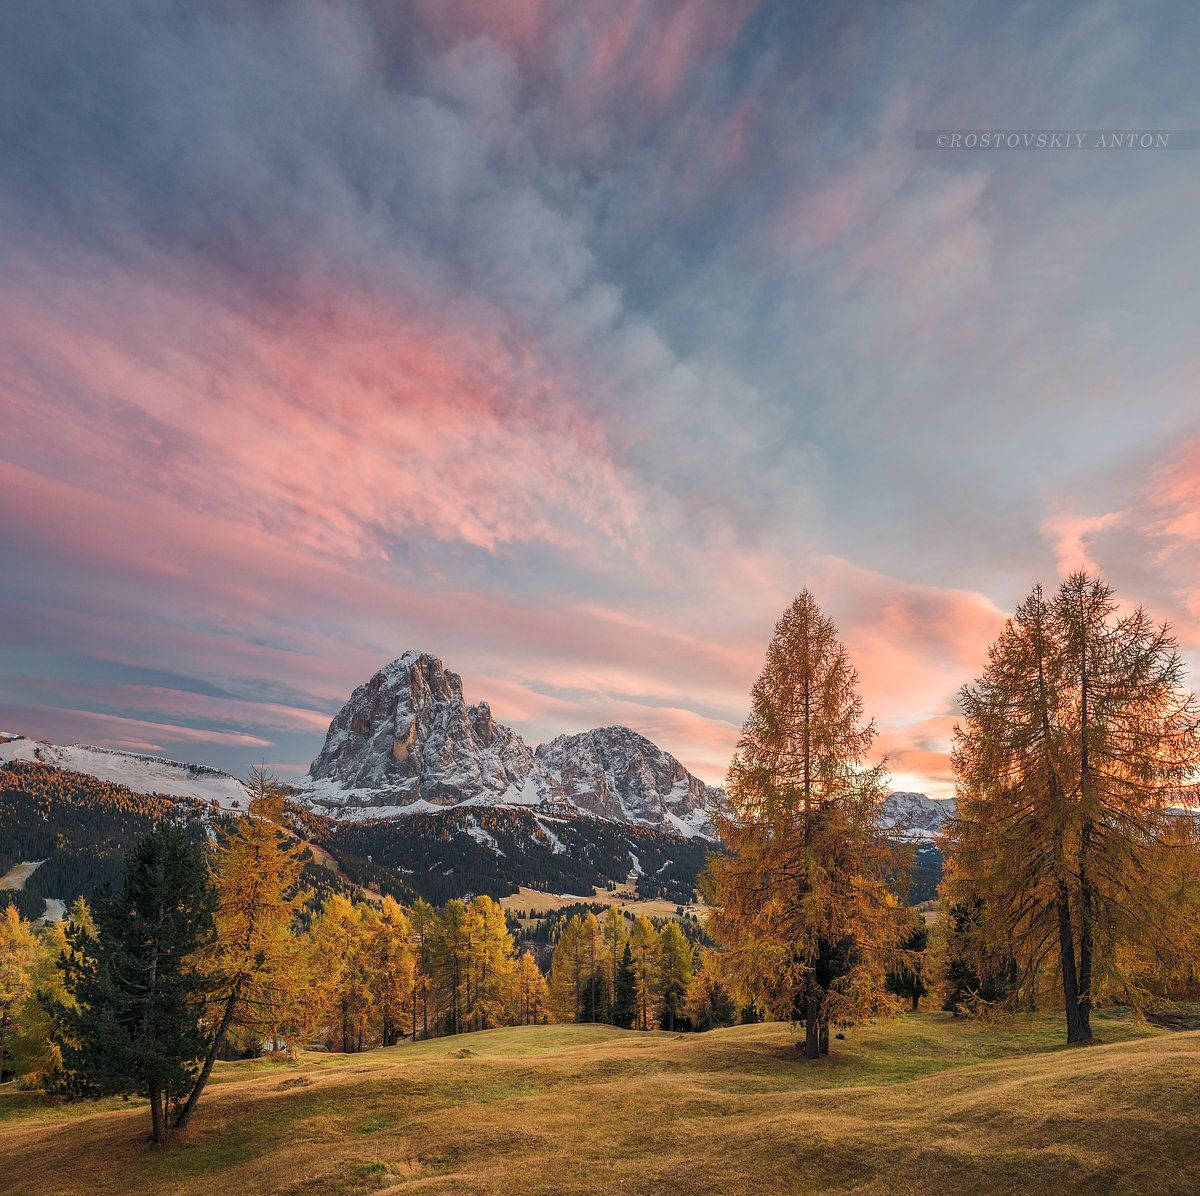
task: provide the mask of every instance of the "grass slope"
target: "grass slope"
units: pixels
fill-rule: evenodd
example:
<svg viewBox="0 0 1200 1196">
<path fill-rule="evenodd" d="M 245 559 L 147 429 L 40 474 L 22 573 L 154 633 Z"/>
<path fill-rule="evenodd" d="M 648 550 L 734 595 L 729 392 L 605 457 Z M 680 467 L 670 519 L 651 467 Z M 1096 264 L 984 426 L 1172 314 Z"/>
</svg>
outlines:
<svg viewBox="0 0 1200 1196">
<path fill-rule="evenodd" d="M 298 1062 L 220 1065 L 189 1139 L 157 1154 L 144 1148 L 146 1112 L 137 1105 L 53 1106 L 30 1094 L 0 1093 L 0 1189 L 12 1194 L 98 1192 L 494 1193 L 851 1191 L 858 1192 L 1192 1192 L 1200 1190 L 1200 1033 L 1173 1033 L 1103 1016 L 1096 1021 L 1105 1045 L 1068 1051 L 1059 1047 L 1058 1019 L 1038 1017 L 990 1028 L 970 1025 L 941 1014 L 919 1014 L 852 1036 L 831 1059 L 812 1065 L 795 1060 L 792 1031 L 776 1023 L 680 1037 L 580 1026 L 508 1029 L 348 1056 L 306 1056 Z"/>
</svg>

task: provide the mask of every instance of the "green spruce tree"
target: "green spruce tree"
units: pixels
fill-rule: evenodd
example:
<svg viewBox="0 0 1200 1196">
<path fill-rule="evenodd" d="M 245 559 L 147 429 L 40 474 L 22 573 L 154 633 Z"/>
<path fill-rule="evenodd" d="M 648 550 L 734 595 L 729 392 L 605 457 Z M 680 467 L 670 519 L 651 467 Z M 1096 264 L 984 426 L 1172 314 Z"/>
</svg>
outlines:
<svg viewBox="0 0 1200 1196">
<path fill-rule="evenodd" d="M 920 999 L 929 994 L 925 969 L 925 956 L 929 943 L 928 928 L 923 918 L 917 913 L 911 930 L 900 945 L 905 954 L 900 965 L 888 973 L 886 984 L 888 991 L 909 1000 L 912 1013 L 919 1011 Z"/>
<path fill-rule="evenodd" d="M 153 1144 L 166 1141 L 170 1112 L 185 1099 L 207 1042 L 201 1023 L 208 980 L 190 961 L 212 936 L 214 896 L 202 847 L 193 841 L 183 827 L 164 820 L 127 855 L 123 880 L 116 893 L 102 892 L 94 907 L 95 936 L 71 929 L 73 950 L 63 956 L 66 986 L 77 1007 L 62 1010 L 66 1032 L 61 1039 L 64 1067 L 63 1094 L 75 1098 L 136 1094 L 150 1101 Z"/>
<path fill-rule="evenodd" d="M 613 1024 L 622 1028 L 629 1028 L 633 1025 L 637 1010 L 635 972 L 630 939 L 626 937 L 624 948 L 615 978 L 613 1008 Z"/>
</svg>

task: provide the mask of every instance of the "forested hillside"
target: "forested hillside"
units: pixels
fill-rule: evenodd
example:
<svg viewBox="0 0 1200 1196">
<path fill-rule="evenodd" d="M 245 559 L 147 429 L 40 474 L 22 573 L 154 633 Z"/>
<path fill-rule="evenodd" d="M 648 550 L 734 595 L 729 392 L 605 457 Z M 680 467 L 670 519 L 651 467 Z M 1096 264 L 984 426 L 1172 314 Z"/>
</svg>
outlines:
<svg viewBox="0 0 1200 1196">
<path fill-rule="evenodd" d="M 192 800 L 135 794 L 125 788 L 85 774 L 71 772 L 35 762 L 14 761 L 0 769 L 0 876 L 22 861 L 44 861 L 28 878 L 23 889 L 0 891 L 0 908 L 14 904 L 25 918 L 41 917 L 47 897 L 68 903 L 80 894 L 89 897 L 102 885 L 119 879 L 125 853 L 151 830 L 157 820 L 172 812 L 186 820 L 197 838 L 204 834 L 205 805 Z"/>
<path fill-rule="evenodd" d="M 692 900 L 707 847 L 701 842 L 648 828 L 612 823 L 567 810 L 558 818 L 519 809 L 466 809 L 361 823 L 337 822 L 303 807 L 287 806 L 288 821 L 315 851 L 308 863 L 309 883 L 320 891 L 358 887 L 406 901 L 418 896 L 440 905 L 450 898 L 484 894 L 500 898 L 525 884 L 558 893 L 590 895 L 594 887 L 624 881 L 632 871 L 638 875 L 638 895 L 685 904 Z M 22 861 L 43 861 L 21 888 L 0 892 L 0 907 L 14 904 L 25 918 L 41 917 L 47 897 L 69 904 L 77 895 L 91 898 L 101 885 L 117 880 L 123 854 L 163 816 L 175 812 L 201 837 L 211 822 L 229 817 L 209 802 L 140 794 L 110 782 L 38 762 L 14 761 L 0 768 L 0 876 Z"/>
<path fill-rule="evenodd" d="M 414 891 L 434 903 L 471 893 L 502 897 L 524 884 L 551 892 L 589 896 L 594 886 L 624 881 L 631 871 L 638 873 L 637 888 L 641 897 L 662 897 L 681 904 L 691 901 L 709 844 L 644 827 L 619 824 L 577 814 L 558 818 L 516 808 L 477 808 L 362 823 L 311 822 L 311 836 L 338 857 L 352 876 L 356 861 L 369 860 L 395 871 Z"/>
<path fill-rule="evenodd" d="M 41 918 L 48 898 L 69 905 L 79 896 L 90 900 L 104 884 L 114 884 L 120 877 L 125 853 L 167 815 L 182 820 L 197 841 L 209 835 L 213 823 L 229 819 L 211 803 L 188 798 L 141 794 L 92 776 L 36 762 L 14 761 L 0 767 L 0 875 L 24 861 L 41 861 L 19 889 L 0 890 L 0 910 L 12 905 L 27 919 Z M 349 855 L 333 871 L 311 855 L 306 859 L 305 884 L 320 896 L 336 891 L 349 892 L 357 885 L 405 898 L 411 891 L 396 874 Z M 326 820 L 297 810 L 305 818 L 301 830 Z"/>
</svg>

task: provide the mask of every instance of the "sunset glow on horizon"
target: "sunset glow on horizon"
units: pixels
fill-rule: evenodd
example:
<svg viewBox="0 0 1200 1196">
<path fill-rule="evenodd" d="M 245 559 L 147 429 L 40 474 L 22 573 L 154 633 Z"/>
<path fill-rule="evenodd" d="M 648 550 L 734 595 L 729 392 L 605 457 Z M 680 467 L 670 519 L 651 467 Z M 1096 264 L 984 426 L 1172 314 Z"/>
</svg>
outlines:
<svg viewBox="0 0 1200 1196">
<path fill-rule="evenodd" d="M 895 788 L 952 795 L 949 753 L 958 688 L 978 674 L 1007 614 L 1032 585 L 1084 567 L 1105 573 L 1121 598 L 1173 623 L 1192 669 L 1200 667 L 1200 371 L 1196 338 L 1200 153 L 944 154 L 914 148 L 917 129 L 1180 127 L 1179 97 L 1193 90 L 1195 10 L 1023 6 L 1002 19 L 981 5 L 814 7 L 784 3 L 630 0 L 606 6 L 426 2 L 341 6 L 13 5 L 0 19 L 0 427 L 0 730 L 171 756 L 243 773 L 254 762 L 293 778 L 315 757 L 330 718 L 358 683 L 409 648 L 434 653 L 531 744 L 592 727 L 625 723 L 720 784 L 776 619 L 805 587 L 834 619 L 852 654 Z"/>
</svg>

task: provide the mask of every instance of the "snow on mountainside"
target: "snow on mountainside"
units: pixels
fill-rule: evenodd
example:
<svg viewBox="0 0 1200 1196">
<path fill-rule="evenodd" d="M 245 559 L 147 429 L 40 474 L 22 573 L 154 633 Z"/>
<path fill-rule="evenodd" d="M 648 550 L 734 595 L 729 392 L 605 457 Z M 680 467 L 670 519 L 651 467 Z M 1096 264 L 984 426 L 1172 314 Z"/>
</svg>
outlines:
<svg viewBox="0 0 1200 1196">
<path fill-rule="evenodd" d="M 668 753 L 628 727 L 612 726 L 556 738 L 532 751 L 514 730 L 494 720 L 487 702 L 466 705 L 460 677 L 431 655 L 412 650 L 383 668 L 357 689 L 331 722 L 322 750 L 292 796 L 296 801 L 330 817 L 356 821 L 441 812 L 453 808 L 528 807 L 550 842 L 555 838 L 544 820 L 582 815 L 689 837 L 714 838 L 712 813 L 724 800 L 723 791 L 704 784 Z M 223 809 L 245 809 L 248 797 L 241 781 L 218 770 L 150 756 L 83 745 L 57 746 L 0 731 L 0 764 L 13 760 L 35 760 L 123 785 L 135 792 L 213 801 Z M 886 797 L 882 823 L 910 840 L 931 842 L 954 812 L 954 799 L 932 799 L 921 793 L 895 792 Z"/>
<path fill-rule="evenodd" d="M 559 737 L 537 748 L 534 759 L 544 772 L 552 795 L 601 817 L 674 831 L 684 835 L 711 834 L 711 810 L 724 796 L 689 773 L 679 761 L 630 728 L 615 726 Z"/>
<path fill-rule="evenodd" d="M 178 797 L 190 797 L 217 803 L 221 809 L 246 809 L 248 795 L 242 782 L 227 774 L 202 765 L 195 765 L 134 753 L 100 748 L 82 744 L 59 746 L 7 733 L 0 733 L 0 765 L 13 761 L 38 761 L 56 767 L 90 775 L 102 780 L 122 785 L 136 793 Z"/>
<path fill-rule="evenodd" d="M 955 810 L 954 798 L 934 799 L 920 793 L 898 791 L 888 795 L 883 804 L 883 825 L 900 833 L 906 838 L 914 840 L 931 840 L 942 831 L 945 821 L 953 817 Z"/>
<path fill-rule="evenodd" d="M 298 790 L 296 799 L 337 818 L 384 818 L 466 805 L 559 808 L 688 836 L 712 836 L 711 806 L 723 796 L 690 774 L 679 761 L 627 727 L 611 727 L 558 738 L 532 752 L 516 732 L 493 719 L 488 703 L 465 704 L 460 677 L 431 655 L 410 650 L 357 688 L 331 722 L 324 746 Z"/>
<path fill-rule="evenodd" d="M 469 707 L 464 702 L 460 677 L 430 655 L 411 651 L 385 667 L 357 689 L 331 722 L 323 748 L 308 772 L 314 782 L 334 782 L 321 791 L 333 797 L 337 789 L 379 796 L 365 805 L 406 805 L 418 799 L 434 807 L 454 805 L 471 796 L 498 799 L 521 786 L 533 766 L 533 754 L 514 731 L 494 721 L 486 701 Z"/>
</svg>

